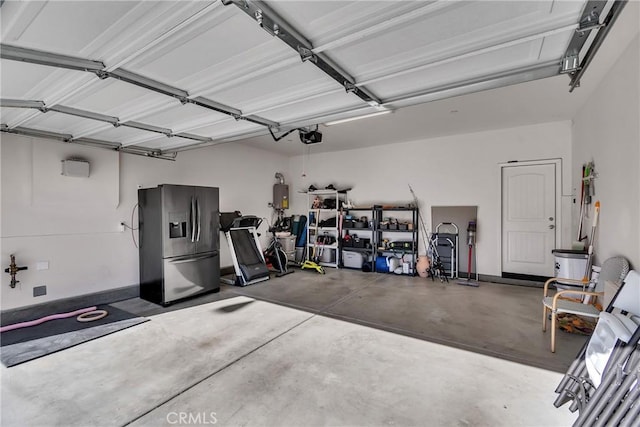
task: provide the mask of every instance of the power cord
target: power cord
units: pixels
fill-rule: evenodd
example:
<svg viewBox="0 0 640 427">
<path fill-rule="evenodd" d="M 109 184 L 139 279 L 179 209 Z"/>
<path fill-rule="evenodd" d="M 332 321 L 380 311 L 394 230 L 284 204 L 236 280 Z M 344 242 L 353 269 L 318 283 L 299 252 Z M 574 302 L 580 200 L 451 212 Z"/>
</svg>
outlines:
<svg viewBox="0 0 640 427">
<path fill-rule="evenodd" d="M 120 224 L 127 229 L 131 230 L 131 235 L 133 243 L 136 248 L 140 248 L 136 240 L 134 231 L 140 230 L 139 229 L 139 227 L 133 227 L 127 224 L 124 221 Z M 137 202 L 132 209 L 131 218 L 131 224 L 135 223 L 134 222 L 134 217 L 136 209 L 139 208 L 139 204 Z"/>
</svg>

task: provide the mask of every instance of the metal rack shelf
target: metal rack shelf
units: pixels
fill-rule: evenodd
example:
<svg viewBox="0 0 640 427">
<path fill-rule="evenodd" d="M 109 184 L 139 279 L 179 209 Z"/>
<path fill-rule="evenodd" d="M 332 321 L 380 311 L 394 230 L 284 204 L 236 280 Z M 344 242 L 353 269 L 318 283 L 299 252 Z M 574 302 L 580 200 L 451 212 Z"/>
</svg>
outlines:
<svg viewBox="0 0 640 427">
<path fill-rule="evenodd" d="M 400 256 L 411 255 L 409 270 L 408 275 L 415 276 L 416 272 L 415 264 L 417 260 L 418 250 L 418 207 L 383 207 L 377 204 L 374 208 L 374 224 L 379 225 L 382 221 L 385 213 L 392 212 L 411 212 L 411 219 L 412 229 L 403 230 L 386 228 L 384 229 L 376 227 L 375 233 L 376 237 L 375 242 L 376 249 L 375 251 L 376 255 Z M 410 235 L 411 248 L 395 249 L 388 248 L 383 250 L 379 246 L 384 240 L 386 235 L 387 238 L 393 235 L 399 235 L 408 236 L 407 241 Z"/>
<path fill-rule="evenodd" d="M 307 226 L 307 259 L 312 260 L 313 254 L 320 251 L 321 255 L 317 258 L 319 265 L 338 268 L 340 261 L 339 241 L 338 228 L 341 202 L 346 200 L 347 190 L 334 190 L 322 189 L 320 190 L 305 192 L 308 196 L 308 218 L 314 218 L 314 225 Z M 316 197 L 322 198 L 324 200 L 331 199 L 335 199 L 335 208 L 322 208 L 316 209 L 312 208 L 313 202 Z M 323 235 L 334 237 L 336 243 L 330 245 L 311 243 Z M 330 227 L 319 226 L 320 222 L 334 218 L 336 226 Z M 326 261 L 328 259 L 333 261 Z"/>
<path fill-rule="evenodd" d="M 364 248 L 348 247 L 342 246 L 342 251 L 356 252 L 365 253 L 372 253 L 374 250 L 370 248 Z"/>
<path fill-rule="evenodd" d="M 341 260 L 344 260 L 344 251 L 357 252 L 364 255 L 364 262 L 370 262 L 372 265 L 372 271 L 376 271 L 376 259 L 377 255 L 388 256 L 406 257 L 410 265 L 408 275 L 416 275 L 415 264 L 417 260 L 418 236 L 418 209 L 413 207 L 400 206 L 394 207 L 382 207 L 385 205 L 375 205 L 368 207 L 356 207 L 343 210 L 348 213 L 355 211 L 370 211 L 368 217 L 371 221 L 372 227 L 361 228 L 353 227 L 342 227 L 340 238 L 344 237 L 344 232 L 357 235 L 361 238 L 364 236 L 371 236 L 371 248 L 359 248 L 344 246 L 340 245 Z M 409 218 L 407 214 L 400 215 L 405 220 L 411 224 L 412 229 L 403 230 L 395 229 L 380 229 L 379 224 L 383 221 L 384 214 L 390 212 L 408 212 L 412 214 Z M 406 240 L 411 241 L 412 249 L 381 249 L 378 247 L 385 238 L 392 240 L 394 235 L 397 240 L 401 236 L 406 236 Z M 408 255 L 412 256 L 410 261 Z"/>
</svg>

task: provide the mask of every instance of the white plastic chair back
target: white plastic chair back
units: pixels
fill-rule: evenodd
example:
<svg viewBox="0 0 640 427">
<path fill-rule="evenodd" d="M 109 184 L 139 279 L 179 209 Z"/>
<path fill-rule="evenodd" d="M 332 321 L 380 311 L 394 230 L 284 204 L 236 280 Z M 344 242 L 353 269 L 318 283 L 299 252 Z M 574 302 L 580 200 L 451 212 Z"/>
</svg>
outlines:
<svg viewBox="0 0 640 427">
<path fill-rule="evenodd" d="M 600 314 L 599 320 L 587 347 L 585 358 L 586 365 L 589 376 L 596 388 L 600 385 L 603 373 L 617 340 L 627 343 L 635 331 L 640 325 L 640 274 L 632 270 L 628 274 L 621 289 L 613 303 L 614 308 L 629 312 L 629 317 L 618 312 L 612 313 L 604 312 Z"/>
<path fill-rule="evenodd" d="M 595 284 L 591 283 L 590 282 L 588 291 L 597 292 L 604 292 L 606 282 L 609 281 L 619 285 L 625 278 L 629 270 L 629 262 L 623 257 L 611 257 L 604 261 L 599 273 Z M 592 297 L 587 296 L 583 298 L 583 303 L 587 304 L 591 304 Z"/>
<path fill-rule="evenodd" d="M 632 269 L 627 275 L 624 281 L 625 282 L 613 303 L 614 307 L 627 312 L 635 316 L 640 316 L 640 273 Z"/>
</svg>

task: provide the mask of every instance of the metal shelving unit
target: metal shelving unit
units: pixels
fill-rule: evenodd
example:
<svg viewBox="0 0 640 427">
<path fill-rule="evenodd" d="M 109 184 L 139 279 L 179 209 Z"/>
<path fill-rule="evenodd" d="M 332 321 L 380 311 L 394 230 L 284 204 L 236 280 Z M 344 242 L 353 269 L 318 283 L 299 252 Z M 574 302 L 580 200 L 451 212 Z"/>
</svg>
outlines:
<svg viewBox="0 0 640 427">
<path fill-rule="evenodd" d="M 307 259 L 312 261 L 317 258 L 320 265 L 330 267 L 338 268 L 340 263 L 339 248 L 339 239 L 338 226 L 340 218 L 340 204 L 346 200 L 347 191 L 333 190 L 326 189 L 307 192 L 308 198 L 308 212 L 309 224 L 307 228 Z M 329 208 L 323 207 L 314 209 L 313 204 L 316 197 L 323 203 L 327 200 L 335 199 L 335 208 Z M 334 243 L 328 244 L 318 241 L 318 237 L 330 239 Z M 327 226 L 319 226 L 324 221 L 329 221 L 333 219 L 335 225 Z"/>
<path fill-rule="evenodd" d="M 385 208 L 381 206 L 374 206 L 375 252 L 375 256 L 394 256 L 400 258 L 409 265 L 405 269 L 402 274 L 416 276 L 415 264 L 417 260 L 418 250 L 418 226 L 419 220 L 417 207 L 399 207 Z M 406 216 L 405 221 L 410 221 L 407 230 L 393 229 L 384 229 L 379 226 L 385 217 L 393 213 Z M 390 243 L 400 241 L 408 243 L 409 247 L 398 248 L 384 247 L 380 245 L 388 238 Z M 409 239 L 403 238 L 396 238 L 396 236 L 409 236 Z"/>
<path fill-rule="evenodd" d="M 363 258 L 362 263 L 370 263 L 372 271 L 375 263 L 375 241 L 376 237 L 375 228 L 375 215 L 373 206 L 366 207 L 355 207 L 343 210 L 344 215 L 342 224 L 341 237 L 340 263 L 341 267 L 350 268 L 354 268 L 344 264 L 345 256 L 345 252 L 355 252 L 362 255 Z M 346 246 L 344 237 L 348 234 L 351 236 L 358 236 L 359 239 L 369 239 L 369 247 L 362 247 Z M 359 222 L 359 217 L 361 213 L 363 217 L 366 212 L 367 222 L 365 227 L 347 226 L 348 222 L 346 216 L 351 215 Z"/>
</svg>

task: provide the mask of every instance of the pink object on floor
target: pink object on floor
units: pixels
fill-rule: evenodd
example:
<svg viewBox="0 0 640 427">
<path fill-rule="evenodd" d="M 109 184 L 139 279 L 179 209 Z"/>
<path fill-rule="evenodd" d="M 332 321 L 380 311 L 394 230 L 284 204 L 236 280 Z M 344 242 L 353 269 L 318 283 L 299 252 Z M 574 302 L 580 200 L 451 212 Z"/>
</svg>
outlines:
<svg viewBox="0 0 640 427">
<path fill-rule="evenodd" d="M 43 317 L 35 320 L 8 325 L 0 328 L 0 333 L 12 330 L 33 326 L 52 320 L 72 317 L 88 312 L 95 311 L 98 307 L 94 306 L 92 307 L 86 308 L 78 310 L 72 312 L 56 314 Z"/>
</svg>

